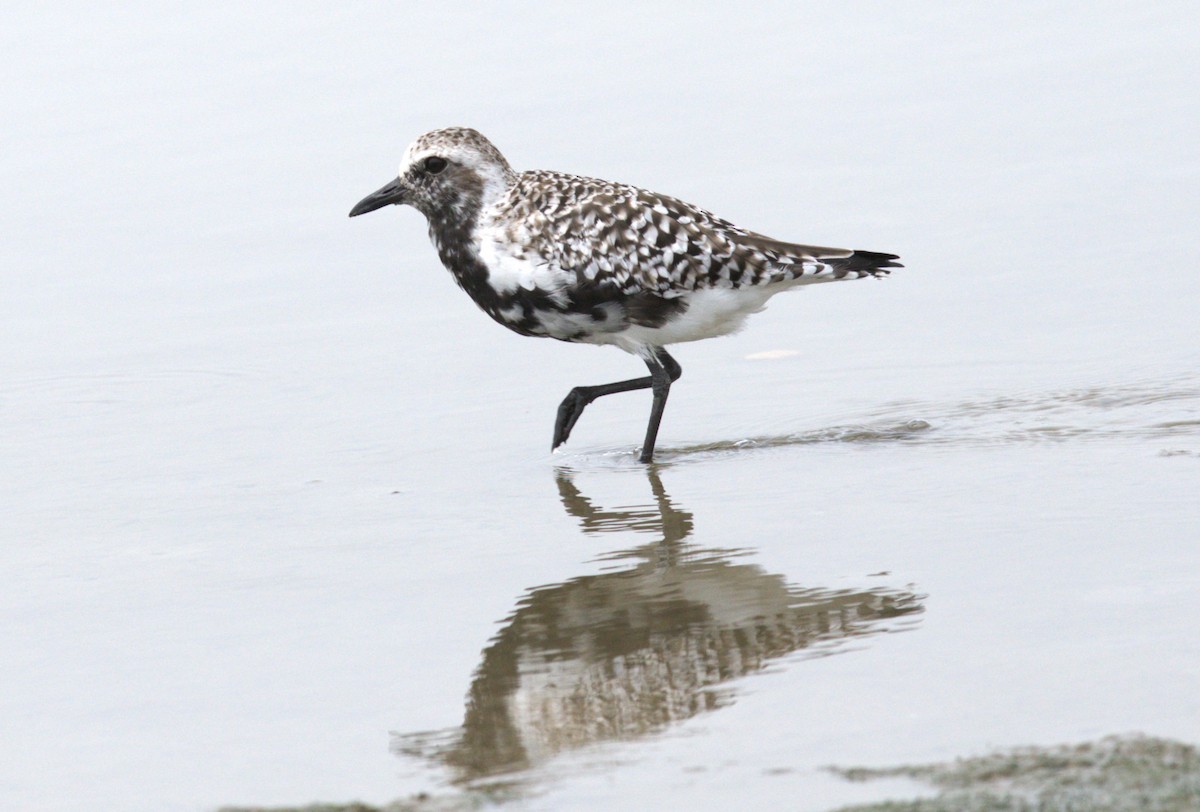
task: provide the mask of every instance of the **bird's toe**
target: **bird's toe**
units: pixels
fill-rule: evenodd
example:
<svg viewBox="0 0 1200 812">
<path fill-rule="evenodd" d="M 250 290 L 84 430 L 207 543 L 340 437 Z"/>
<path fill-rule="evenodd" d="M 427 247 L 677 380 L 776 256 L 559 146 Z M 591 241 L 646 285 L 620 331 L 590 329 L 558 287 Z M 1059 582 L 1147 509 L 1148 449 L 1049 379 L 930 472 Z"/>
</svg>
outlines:
<svg viewBox="0 0 1200 812">
<path fill-rule="evenodd" d="M 571 431 L 591 399 L 583 388 L 577 387 L 571 391 L 559 406 L 556 421 L 552 446 L 552 450 L 566 442 L 570 435 Z"/>
</svg>

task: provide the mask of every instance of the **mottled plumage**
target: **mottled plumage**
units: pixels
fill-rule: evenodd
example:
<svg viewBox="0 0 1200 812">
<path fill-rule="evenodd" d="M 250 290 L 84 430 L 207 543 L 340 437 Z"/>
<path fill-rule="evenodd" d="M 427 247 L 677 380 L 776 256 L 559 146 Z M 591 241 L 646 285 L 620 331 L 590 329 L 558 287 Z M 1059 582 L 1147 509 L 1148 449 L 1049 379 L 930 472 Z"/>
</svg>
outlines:
<svg viewBox="0 0 1200 812">
<path fill-rule="evenodd" d="M 448 128 L 424 134 L 407 149 L 397 179 L 357 204 L 351 216 L 392 204 L 411 204 L 427 216 L 432 242 L 456 281 L 491 318 L 518 333 L 580 343 L 613 344 L 644 359 L 652 376 L 603 386 L 576 388 L 560 408 L 554 446 L 564 441 L 585 405 L 597 396 L 638 388 L 653 388 L 658 416 L 670 384 L 680 373 L 664 346 L 736 332 L 749 314 L 760 310 L 774 293 L 801 285 L 888 274 L 898 264 L 893 254 L 792 244 L 751 232 L 680 200 L 619 183 L 549 171 L 514 172 L 499 151 L 482 134 L 468 128 Z M 648 462 L 652 454 L 657 421 L 653 414 L 641 457 Z"/>
</svg>

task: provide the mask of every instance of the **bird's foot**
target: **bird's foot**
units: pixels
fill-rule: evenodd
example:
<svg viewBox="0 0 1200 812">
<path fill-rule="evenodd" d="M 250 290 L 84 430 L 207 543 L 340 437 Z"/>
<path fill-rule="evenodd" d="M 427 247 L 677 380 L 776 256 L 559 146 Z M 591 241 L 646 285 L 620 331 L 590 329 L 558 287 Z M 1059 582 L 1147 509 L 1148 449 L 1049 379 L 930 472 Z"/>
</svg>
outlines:
<svg viewBox="0 0 1200 812">
<path fill-rule="evenodd" d="M 595 397 L 589 387 L 574 387 L 560 405 L 557 415 L 552 446 L 552 450 L 566 442 L 574 426 L 586 407 Z"/>
</svg>

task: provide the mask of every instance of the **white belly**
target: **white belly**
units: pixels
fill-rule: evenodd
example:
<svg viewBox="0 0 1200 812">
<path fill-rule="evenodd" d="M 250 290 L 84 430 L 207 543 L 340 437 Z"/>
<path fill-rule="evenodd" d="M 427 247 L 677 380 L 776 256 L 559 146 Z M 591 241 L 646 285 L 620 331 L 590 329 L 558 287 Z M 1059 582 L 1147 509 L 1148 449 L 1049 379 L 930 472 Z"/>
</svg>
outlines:
<svg viewBox="0 0 1200 812">
<path fill-rule="evenodd" d="M 662 346 L 731 334 L 741 330 L 748 316 L 764 309 L 768 299 L 781 288 L 775 287 L 728 289 L 721 288 L 705 289 L 685 294 L 688 309 L 656 328 L 632 325 L 619 333 L 608 336 L 596 336 L 605 343 L 613 343 L 638 355 L 647 346 Z"/>
</svg>

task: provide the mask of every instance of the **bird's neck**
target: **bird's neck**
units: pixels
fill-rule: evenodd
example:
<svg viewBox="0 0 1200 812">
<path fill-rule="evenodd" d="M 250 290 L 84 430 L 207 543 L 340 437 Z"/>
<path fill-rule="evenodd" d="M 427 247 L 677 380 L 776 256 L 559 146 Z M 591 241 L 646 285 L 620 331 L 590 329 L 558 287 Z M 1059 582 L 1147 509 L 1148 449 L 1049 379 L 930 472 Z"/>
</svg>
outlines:
<svg viewBox="0 0 1200 812">
<path fill-rule="evenodd" d="M 429 234 L 443 265 L 450 271 L 456 282 L 484 312 L 499 322 L 508 326 L 500 317 L 500 310 L 511 304 L 488 283 L 489 271 L 479 254 L 474 235 L 479 219 L 479 212 L 477 207 L 474 211 L 462 210 L 442 216 L 429 215 Z"/>
<path fill-rule="evenodd" d="M 428 219 L 430 237 L 444 266 L 454 275 L 459 284 L 465 286 L 463 280 L 480 274 L 486 280 L 487 271 L 478 255 L 473 236 L 479 219 L 479 205 L 470 209 L 457 207 L 441 212 L 432 213 Z"/>
<path fill-rule="evenodd" d="M 463 186 L 454 198 L 442 201 L 424 210 L 428 221 L 430 236 L 444 265 L 462 282 L 463 275 L 480 271 L 486 279 L 486 269 L 479 260 L 475 239 L 475 232 L 486 212 L 496 205 L 510 190 L 516 177 L 508 170 L 498 167 L 494 173 L 479 173 L 473 178 L 474 182 Z"/>
</svg>

